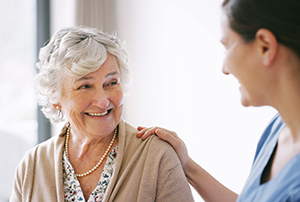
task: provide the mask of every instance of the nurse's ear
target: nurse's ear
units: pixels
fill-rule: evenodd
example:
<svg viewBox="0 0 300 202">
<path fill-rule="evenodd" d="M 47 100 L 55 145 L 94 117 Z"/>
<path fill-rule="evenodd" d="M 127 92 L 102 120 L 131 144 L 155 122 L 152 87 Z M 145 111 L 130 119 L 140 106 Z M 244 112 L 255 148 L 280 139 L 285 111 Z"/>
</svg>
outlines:
<svg viewBox="0 0 300 202">
<path fill-rule="evenodd" d="M 275 59 L 278 49 L 278 43 L 277 39 L 273 33 L 270 30 L 262 28 L 256 32 L 255 41 L 257 42 L 259 54 L 260 54 L 262 61 L 265 66 L 271 66 Z"/>
</svg>

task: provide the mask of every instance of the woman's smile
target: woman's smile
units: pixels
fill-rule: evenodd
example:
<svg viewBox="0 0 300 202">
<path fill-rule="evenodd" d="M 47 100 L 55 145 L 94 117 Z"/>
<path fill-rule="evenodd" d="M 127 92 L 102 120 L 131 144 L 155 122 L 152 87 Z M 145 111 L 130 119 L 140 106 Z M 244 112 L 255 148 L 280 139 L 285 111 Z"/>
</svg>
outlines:
<svg viewBox="0 0 300 202">
<path fill-rule="evenodd" d="M 99 112 L 85 112 L 84 114 L 90 117 L 95 118 L 102 118 L 110 116 L 113 109 L 112 108 L 105 111 Z"/>
<path fill-rule="evenodd" d="M 100 113 L 88 113 L 90 112 L 84 113 L 90 116 L 97 117 L 101 117 L 106 115 L 112 110 L 107 110 L 107 111 Z"/>
</svg>

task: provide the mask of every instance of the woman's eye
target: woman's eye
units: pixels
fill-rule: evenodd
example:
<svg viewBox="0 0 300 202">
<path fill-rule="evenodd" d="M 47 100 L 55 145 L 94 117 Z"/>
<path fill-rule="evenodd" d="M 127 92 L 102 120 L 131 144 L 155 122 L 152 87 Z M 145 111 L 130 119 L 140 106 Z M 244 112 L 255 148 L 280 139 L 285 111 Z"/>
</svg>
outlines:
<svg viewBox="0 0 300 202">
<path fill-rule="evenodd" d="M 117 83 L 117 81 L 114 81 L 109 84 L 111 85 L 116 85 Z"/>
<path fill-rule="evenodd" d="M 91 87 L 88 85 L 83 85 L 78 88 L 79 89 L 86 89 Z"/>
<path fill-rule="evenodd" d="M 118 82 L 119 81 L 115 80 L 110 82 L 109 81 L 108 86 L 112 86 L 118 84 Z"/>
</svg>

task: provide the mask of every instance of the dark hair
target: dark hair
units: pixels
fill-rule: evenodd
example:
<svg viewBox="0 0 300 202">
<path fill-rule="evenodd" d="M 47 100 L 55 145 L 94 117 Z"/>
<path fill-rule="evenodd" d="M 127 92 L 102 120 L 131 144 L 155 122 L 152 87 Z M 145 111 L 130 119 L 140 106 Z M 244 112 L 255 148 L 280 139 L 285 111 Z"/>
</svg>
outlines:
<svg viewBox="0 0 300 202">
<path fill-rule="evenodd" d="M 224 0 L 222 6 L 229 20 L 230 27 L 242 37 L 246 42 L 250 42 L 254 40 L 256 32 L 261 28 L 265 28 L 271 31 L 277 38 L 278 42 L 290 48 L 297 53 L 298 57 L 300 57 L 300 0 Z"/>
</svg>

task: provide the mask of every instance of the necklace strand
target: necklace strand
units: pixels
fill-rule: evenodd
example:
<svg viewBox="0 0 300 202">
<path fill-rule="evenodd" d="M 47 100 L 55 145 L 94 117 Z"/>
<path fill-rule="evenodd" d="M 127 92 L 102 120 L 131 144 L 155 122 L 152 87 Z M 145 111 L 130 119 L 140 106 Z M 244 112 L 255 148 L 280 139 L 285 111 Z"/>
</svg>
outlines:
<svg viewBox="0 0 300 202">
<path fill-rule="evenodd" d="M 116 137 L 117 131 L 117 127 L 114 131 L 114 134 L 109 146 L 104 154 L 100 160 L 93 168 L 86 172 L 82 174 L 76 174 L 76 173 L 74 174 L 78 177 L 84 177 L 90 174 L 96 170 L 101 164 L 102 162 L 105 158 L 109 152 L 113 144 Z M 68 159 L 69 159 L 68 149 L 69 135 L 71 126 L 70 128 L 70 125 L 67 129 L 65 145 L 65 152 Z"/>
</svg>

